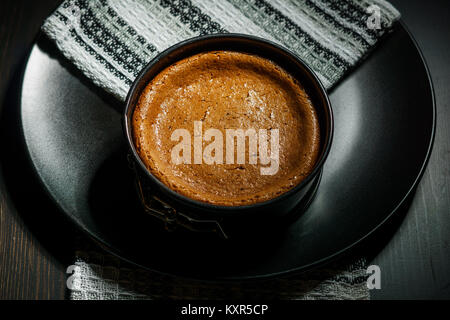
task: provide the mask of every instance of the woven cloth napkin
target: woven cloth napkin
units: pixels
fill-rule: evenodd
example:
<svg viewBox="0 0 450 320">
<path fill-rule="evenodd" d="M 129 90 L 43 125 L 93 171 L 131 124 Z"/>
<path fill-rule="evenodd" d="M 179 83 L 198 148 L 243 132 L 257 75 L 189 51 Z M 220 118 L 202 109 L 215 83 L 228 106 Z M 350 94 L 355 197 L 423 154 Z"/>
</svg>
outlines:
<svg viewBox="0 0 450 320">
<path fill-rule="evenodd" d="M 385 0 L 170 0 L 66 0 L 44 23 L 42 30 L 56 45 L 63 55 L 96 85 L 123 101 L 133 81 L 144 66 L 161 51 L 180 41 L 199 35 L 230 32 L 252 34 L 278 43 L 294 52 L 314 70 L 326 88 L 330 89 L 364 58 L 400 17 L 399 12 Z M 367 299 L 369 295 L 364 281 L 366 264 L 364 259 L 317 271 L 293 279 L 275 280 L 256 285 L 248 284 L 219 285 L 207 284 L 159 275 L 127 266 L 99 249 L 91 250 L 80 248 L 76 255 L 73 280 L 70 293 L 72 299 L 103 299 L 169 297 L 213 298 L 226 297 L 262 297 L 356 299 Z"/>
<path fill-rule="evenodd" d="M 368 300 L 370 296 L 366 283 L 367 279 L 366 269 L 368 264 L 364 258 L 349 257 L 322 268 L 318 268 L 303 274 L 288 277 L 265 280 L 239 282 L 226 282 L 216 283 L 186 279 L 173 276 L 159 274 L 138 268 L 118 258 L 100 250 L 96 244 L 83 239 L 80 245 L 81 250 L 76 252 L 76 260 L 69 270 L 71 274 L 68 280 L 69 294 L 71 300 L 134 300 L 157 299 L 213 299 L 218 300 L 227 299 L 266 300 L 270 299 L 285 300 L 317 300 L 321 299 L 338 300 Z"/>
</svg>

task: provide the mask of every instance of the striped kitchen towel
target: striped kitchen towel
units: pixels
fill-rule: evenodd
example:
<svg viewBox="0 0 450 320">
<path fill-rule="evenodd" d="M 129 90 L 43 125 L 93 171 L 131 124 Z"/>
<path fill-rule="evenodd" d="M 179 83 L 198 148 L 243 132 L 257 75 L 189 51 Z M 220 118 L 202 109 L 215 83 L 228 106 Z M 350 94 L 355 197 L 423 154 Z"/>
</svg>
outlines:
<svg viewBox="0 0 450 320">
<path fill-rule="evenodd" d="M 119 99 L 124 100 L 133 81 L 144 66 L 160 52 L 180 41 L 199 35 L 230 32 L 250 34 L 279 43 L 297 54 L 315 71 L 326 88 L 331 88 L 374 47 L 382 35 L 386 33 L 399 18 L 400 14 L 394 7 L 384 0 L 183 0 L 66 0 L 45 22 L 42 29 L 46 35 L 54 41 L 61 52 L 71 61 L 94 83 Z"/>
</svg>

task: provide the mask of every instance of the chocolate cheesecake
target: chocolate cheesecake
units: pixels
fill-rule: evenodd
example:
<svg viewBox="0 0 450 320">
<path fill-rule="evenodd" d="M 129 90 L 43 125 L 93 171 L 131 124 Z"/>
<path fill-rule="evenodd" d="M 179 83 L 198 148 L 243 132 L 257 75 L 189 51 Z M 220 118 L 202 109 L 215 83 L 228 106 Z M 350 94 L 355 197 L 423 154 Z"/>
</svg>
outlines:
<svg viewBox="0 0 450 320">
<path fill-rule="evenodd" d="M 273 199 L 296 186 L 311 173 L 319 156 L 320 134 L 318 119 L 315 109 L 302 85 L 287 72 L 271 61 L 255 55 L 230 51 L 212 51 L 198 54 L 181 60 L 165 69 L 149 82 L 141 94 L 132 117 L 132 132 L 136 150 L 148 170 L 165 185 L 174 191 L 194 200 L 222 206 L 235 206 L 248 205 Z M 258 149 L 251 149 L 252 142 L 251 135 L 245 136 L 245 156 L 239 156 L 239 143 L 237 138 L 231 141 L 234 159 L 228 159 L 230 143 L 228 133 L 230 129 L 256 134 Z M 175 135 L 177 129 L 184 129 L 190 138 L 183 142 L 183 162 L 173 161 L 174 148 L 180 147 L 181 135 Z M 215 144 L 221 148 L 209 154 L 217 160 L 211 164 L 207 157 L 208 146 L 213 142 L 220 142 L 219 132 L 223 135 L 222 144 Z M 269 162 L 264 162 L 260 147 L 265 140 L 267 147 Z M 276 170 L 270 174 L 262 174 L 263 169 L 276 163 Z M 216 132 L 213 139 L 207 132 Z M 278 147 L 275 160 L 272 152 Z M 264 130 L 266 135 L 257 135 Z M 200 150 L 200 157 L 194 155 Z"/>
</svg>

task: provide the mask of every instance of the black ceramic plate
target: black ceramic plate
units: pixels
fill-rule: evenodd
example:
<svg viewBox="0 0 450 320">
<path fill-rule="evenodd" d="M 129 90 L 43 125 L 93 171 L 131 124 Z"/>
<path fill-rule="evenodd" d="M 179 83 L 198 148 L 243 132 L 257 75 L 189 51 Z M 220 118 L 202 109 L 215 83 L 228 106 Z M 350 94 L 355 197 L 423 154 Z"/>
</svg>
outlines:
<svg viewBox="0 0 450 320">
<path fill-rule="evenodd" d="M 414 41 L 403 26 L 399 25 L 396 29 L 369 58 L 330 93 L 335 119 L 335 134 L 332 148 L 324 168 L 322 180 L 315 198 L 308 210 L 282 234 L 267 234 L 263 239 L 250 237 L 240 244 L 227 244 L 209 234 L 166 233 L 159 222 L 142 213 L 134 188 L 132 172 L 128 168 L 126 158 L 126 145 L 121 126 L 121 105 L 103 97 L 81 77 L 67 68 L 56 52 L 43 48 L 38 42 L 32 50 L 24 76 L 21 101 L 21 117 L 25 143 L 33 166 L 49 195 L 76 224 L 114 253 L 137 264 L 160 272 L 198 278 L 233 279 L 266 277 L 311 268 L 347 250 L 366 237 L 390 217 L 412 191 L 418 182 L 428 159 L 434 134 L 435 114 L 434 97 L 427 69 Z"/>
</svg>

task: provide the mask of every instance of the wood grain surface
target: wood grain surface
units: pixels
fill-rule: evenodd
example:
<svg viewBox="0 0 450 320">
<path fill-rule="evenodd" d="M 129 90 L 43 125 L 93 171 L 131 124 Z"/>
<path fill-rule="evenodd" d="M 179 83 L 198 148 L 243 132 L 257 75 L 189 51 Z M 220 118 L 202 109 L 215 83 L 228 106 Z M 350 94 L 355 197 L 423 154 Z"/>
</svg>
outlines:
<svg viewBox="0 0 450 320">
<path fill-rule="evenodd" d="M 6 115 L 16 113 L 18 106 L 17 95 L 20 85 L 22 69 L 32 44 L 42 22 L 61 1 L 57 0 L 34 1 L 0 1 L 0 91 L 1 113 L 0 160 L 0 299 L 66 299 L 65 283 L 66 279 L 65 269 L 71 264 L 75 232 L 72 225 L 63 219 L 63 215 L 56 210 L 44 193 L 30 192 L 28 186 L 37 183 L 26 163 L 20 160 L 21 148 L 11 143 L 11 136 L 16 128 Z M 403 18 L 421 47 L 429 66 L 435 88 L 438 116 L 437 130 L 433 153 L 426 171 L 414 197 L 390 223 L 380 230 L 359 249 L 373 258 L 372 263 L 380 265 L 382 274 L 382 289 L 370 291 L 373 299 L 450 298 L 450 121 L 450 69 L 448 55 L 450 51 L 450 21 L 445 13 L 450 11 L 450 2 L 443 0 L 428 2 L 417 0 L 392 0 L 393 4 L 402 12 Z M 21 174 L 11 172 L 9 168 L 16 168 Z M 8 146 L 6 155 L 3 146 Z"/>
<path fill-rule="evenodd" d="M 42 207 L 26 208 L 26 212 L 19 212 L 17 205 L 6 190 L 3 174 L 0 180 L 0 299 L 62 299 L 65 295 L 65 265 L 42 243 L 38 239 L 35 232 L 29 228 L 38 217 L 45 218 L 46 213 Z M 20 73 L 28 53 L 43 21 L 56 7 L 60 1 L 1 1 L 0 6 L 0 99 L 3 120 L 4 110 L 17 109 L 17 104 L 13 96 L 20 82 Z M 2 127 L 1 146 L 9 138 L 6 129 L 7 125 L 2 120 Z M 26 203 L 26 198 L 20 202 Z M 27 180 L 20 183 L 27 184 Z M 25 193 L 23 197 L 29 197 Z M 42 231 L 36 230 L 37 234 Z M 4 164 L 2 160 L 2 170 Z"/>
</svg>

